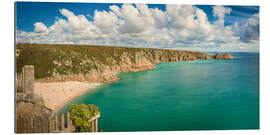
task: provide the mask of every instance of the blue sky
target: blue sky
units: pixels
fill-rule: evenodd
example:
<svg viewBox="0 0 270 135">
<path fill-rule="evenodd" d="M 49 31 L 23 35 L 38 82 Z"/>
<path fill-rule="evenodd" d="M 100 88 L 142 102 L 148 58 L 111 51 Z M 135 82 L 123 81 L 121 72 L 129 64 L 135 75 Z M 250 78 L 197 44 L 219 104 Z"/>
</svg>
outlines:
<svg viewBox="0 0 270 135">
<path fill-rule="evenodd" d="M 208 51 L 258 51 L 259 47 L 259 6 L 226 6 L 204 5 L 176 5 L 154 4 L 124 4 L 84 3 L 30 2 L 16 2 L 16 42 L 46 43 L 53 44 L 84 44 L 111 45 L 135 47 L 167 48 L 178 49 Z"/>
</svg>

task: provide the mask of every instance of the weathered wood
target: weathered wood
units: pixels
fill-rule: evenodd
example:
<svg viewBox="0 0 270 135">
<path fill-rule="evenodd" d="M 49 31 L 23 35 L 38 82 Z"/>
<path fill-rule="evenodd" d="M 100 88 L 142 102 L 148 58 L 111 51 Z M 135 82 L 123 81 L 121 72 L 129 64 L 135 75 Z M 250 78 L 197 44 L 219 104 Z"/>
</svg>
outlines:
<svg viewBox="0 0 270 135">
<path fill-rule="evenodd" d="M 95 121 L 91 121 L 92 132 L 95 132 L 95 124 L 94 126 L 95 122 L 94 124 Z"/>
<path fill-rule="evenodd" d="M 24 93 L 28 93 L 32 94 L 33 93 L 34 85 L 34 66 L 31 65 L 27 65 L 23 67 L 23 89 Z"/>
<path fill-rule="evenodd" d="M 60 120 L 60 130 L 66 129 L 65 128 L 64 117 L 64 113 L 61 113 Z"/>
<path fill-rule="evenodd" d="M 67 128 L 71 129 L 72 131 L 72 123 L 70 119 L 70 113 L 68 111 L 66 115 L 67 121 Z"/>
<path fill-rule="evenodd" d="M 97 116 L 92 117 L 89 121 L 89 125 L 92 132 L 98 132 L 98 119 L 100 116 L 100 114 L 95 115 Z"/>
<path fill-rule="evenodd" d="M 58 129 L 58 118 L 56 114 L 54 116 L 54 127 L 53 131 L 57 131 Z"/>
<path fill-rule="evenodd" d="M 34 66 L 30 65 L 27 65 L 22 68 L 22 73 L 16 73 L 16 80 L 15 84 L 16 92 L 23 93 L 28 93 L 33 94 L 34 84 Z"/>
<path fill-rule="evenodd" d="M 16 92 L 23 92 L 23 74 L 21 73 L 16 73 L 16 83 L 15 81 Z"/>
<path fill-rule="evenodd" d="M 57 118 L 57 114 L 53 114 L 49 116 L 17 116 L 16 119 L 16 133 L 43 133 L 62 132 L 72 132 L 75 130 L 75 126 L 73 126 L 72 122 L 69 118 L 70 114 L 68 113 L 66 114 L 67 122 L 67 127 L 65 127 L 64 119 L 65 117 L 64 113 L 61 113 L 59 121 Z M 100 114 L 98 114 L 90 119 L 89 122 L 89 128 L 90 128 L 92 132 L 98 132 L 98 119 L 100 116 Z M 59 125 L 59 129 L 58 127 Z"/>
<path fill-rule="evenodd" d="M 95 132 L 98 132 L 98 119 L 96 119 L 95 122 Z"/>
<path fill-rule="evenodd" d="M 89 121 L 89 122 L 94 121 L 94 120 L 99 118 L 100 116 L 100 114 L 95 115 L 97 116 L 92 117 Z"/>
</svg>

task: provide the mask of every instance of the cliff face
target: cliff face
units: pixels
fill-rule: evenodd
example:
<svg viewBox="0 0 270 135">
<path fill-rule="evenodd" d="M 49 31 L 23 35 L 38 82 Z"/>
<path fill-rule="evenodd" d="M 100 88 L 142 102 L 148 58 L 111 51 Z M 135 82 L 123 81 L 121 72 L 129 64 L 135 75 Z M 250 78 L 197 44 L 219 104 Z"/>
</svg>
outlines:
<svg viewBox="0 0 270 135">
<path fill-rule="evenodd" d="M 181 61 L 203 59 L 211 59 L 218 58 L 204 53 L 188 51 L 172 50 L 157 49 L 135 48 L 90 46 L 68 45 L 41 45 L 17 44 L 16 55 L 17 72 L 20 72 L 21 66 L 26 65 L 26 64 L 35 66 L 35 77 L 41 81 L 66 81 L 71 80 L 76 81 L 99 82 L 103 82 L 107 83 L 112 82 L 119 80 L 119 79 L 116 75 L 117 72 L 129 72 L 149 70 L 154 69 L 154 65 L 160 62 L 177 61 Z"/>
</svg>

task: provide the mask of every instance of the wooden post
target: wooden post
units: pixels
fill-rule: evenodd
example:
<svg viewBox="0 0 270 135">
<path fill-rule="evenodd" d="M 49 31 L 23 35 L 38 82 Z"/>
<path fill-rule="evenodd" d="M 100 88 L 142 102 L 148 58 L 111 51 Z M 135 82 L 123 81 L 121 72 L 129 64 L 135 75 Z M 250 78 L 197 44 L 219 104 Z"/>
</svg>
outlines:
<svg viewBox="0 0 270 135">
<path fill-rule="evenodd" d="M 95 125 L 96 123 L 95 128 L 95 132 L 98 132 L 98 117 L 95 121 Z"/>
<path fill-rule="evenodd" d="M 98 132 L 98 119 L 100 116 L 100 114 L 95 115 L 97 116 L 92 117 L 89 121 L 89 128 L 90 128 L 92 132 Z"/>
<path fill-rule="evenodd" d="M 71 113 L 67 112 L 67 128 L 72 131 L 73 131 L 73 127 L 71 126 L 73 126 L 71 121 L 70 118 L 70 114 Z"/>
<path fill-rule="evenodd" d="M 58 125 L 58 121 L 57 114 L 54 114 L 54 131 L 57 131 L 59 126 Z"/>
<path fill-rule="evenodd" d="M 52 116 L 48 116 L 48 124 L 49 122 L 48 127 L 48 132 L 51 132 L 53 129 L 53 121 Z"/>
<path fill-rule="evenodd" d="M 34 66 L 30 65 L 27 65 L 23 67 L 23 90 L 24 88 L 23 92 L 25 93 L 28 93 L 33 94 L 34 84 Z"/>
<path fill-rule="evenodd" d="M 94 121 L 91 121 L 92 128 L 92 132 L 95 132 L 95 128 Z"/>
<path fill-rule="evenodd" d="M 60 130 L 63 130 L 65 128 L 64 121 L 64 113 L 61 113 L 60 122 Z"/>
</svg>

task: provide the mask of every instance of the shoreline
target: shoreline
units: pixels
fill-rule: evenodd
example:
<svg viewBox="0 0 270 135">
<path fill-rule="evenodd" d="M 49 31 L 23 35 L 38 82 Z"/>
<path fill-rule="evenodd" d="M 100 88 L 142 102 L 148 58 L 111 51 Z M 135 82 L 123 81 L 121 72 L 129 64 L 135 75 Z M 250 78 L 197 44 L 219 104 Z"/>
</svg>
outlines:
<svg viewBox="0 0 270 135">
<path fill-rule="evenodd" d="M 62 104 L 58 105 L 54 108 L 48 107 L 48 104 L 47 106 L 45 101 L 45 106 L 51 109 L 52 109 L 52 111 L 58 114 L 61 109 L 71 101 L 76 98 L 96 88 L 102 85 L 103 83 L 104 85 L 104 82 L 100 83 L 96 83 L 90 82 L 92 83 L 87 82 L 77 81 L 54 81 L 50 82 L 52 81 L 37 80 L 35 83 L 34 88 L 34 93 L 38 91 L 35 91 L 37 88 L 35 87 L 39 87 L 35 84 L 42 85 L 46 86 L 48 84 L 52 84 L 56 85 L 60 83 L 70 83 L 74 82 L 79 83 L 86 83 L 90 85 L 95 85 L 94 87 L 90 88 L 89 88 L 86 90 L 80 90 L 80 93 L 76 95 L 73 95 L 73 97 L 68 99 L 69 100 L 67 100 Z M 156 69 L 155 65 L 162 63 L 165 63 L 163 62 L 159 62 L 154 64 L 153 63 L 153 68 L 145 69 L 138 69 L 135 71 L 127 71 L 130 72 L 139 72 L 148 71 Z M 117 75 L 121 73 L 128 73 L 126 72 L 115 72 L 114 74 L 118 77 Z M 110 81 L 109 83 L 113 83 L 121 80 L 119 77 L 118 79 L 114 81 Z M 44 95 L 39 95 L 41 94 L 35 93 L 42 97 L 43 101 L 44 99 Z M 176 62 L 180 62 L 178 61 L 173 61 Z M 168 60 L 167 62 L 169 62 Z"/>
<path fill-rule="evenodd" d="M 34 87 L 34 93 L 42 97 L 43 101 L 44 99 L 45 106 L 51 109 L 55 112 L 58 113 L 58 111 L 62 109 L 64 106 L 75 98 L 84 94 L 89 91 L 90 91 L 104 83 L 112 83 L 120 80 L 121 79 L 117 77 L 117 74 L 121 73 L 130 72 L 136 72 L 147 71 L 152 70 L 156 68 L 155 65 L 166 62 L 179 62 L 179 60 L 174 60 L 176 61 L 161 61 L 154 63 L 152 63 L 149 69 L 149 64 L 146 69 L 144 66 L 139 66 L 132 70 L 113 72 L 109 72 L 114 75 L 113 76 L 112 80 L 108 82 L 98 81 L 100 82 L 88 82 L 85 80 L 83 81 L 79 79 L 77 80 L 69 79 L 65 81 L 58 81 L 54 80 L 50 81 L 46 80 L 40 80 L 35 82 Z M 198 59 L 193 59 L 189 60 L 182 60 L 185 61 L 189 61 L 200 60 Z M 64 93 L 67 92 L 68 94 Z"/>
<path fill-rule="evenodd" d="M 58 106 L 53 110 L 51 110 L 57 114 L 59 113 L 59 111 L 69 103 L 75 99 L 85 94 L 90 91 L 92 91 L 96 88 L 102 85 L 103 84 L 99 84 L 99 85 L 93 88 L 89 88 L 89 89 L 73 97 L 66 101 L 65 103 Z"/>
<path fill-rule="evenodd" d="M 35 82 L 34 85 L 34 93 L 40 96 L 44 101 L 44 105 L 49 108 L 54 112 L 58 113 L 59 110 L 69 102 L 75 98 L 85 93 L 94 89 L 101 85 L 101 83 L 93 83 L 74 81 L 67 81 L 65 82 Z"/>
<path fill-rule="evenodd" d="M 59 109 L 60 110 L 71 101 L 76 98 L 100 86 L 107 82 L 86 82 L 78 80 L 60 81 L 58 81 L 36 80 L 34 86 L 34 93 L 40 96 L 41 96 L 44 101 L 45 106 L 52 110 L 53 112 L 58 113 L 59 113 Z M 62 85 L 66 83 L 67 84 L 73 84 L 77 83 L 76 87 L 77 87 L 76 91 L 78 91 L 78 92 L 72 95 L 71 93 L 68 98 L 63 101 L 59 103 L 51 103 L 51 99 L 49 103 L 48 100 L 56 97 L 58 96 L 52 95 L 54 96 L 51 95 L 48 97 L 45 95 L 49 93 L 51 93 L 47 91 L 51 88 L 51 92 L 53 93 L 55 93 L 54 89 L 59 89 L 55 91 L 59 92 L 62 89 L 68 89 L 68 86 L 66 85 L 63 87 L 59 87 L 57 88 L 57 85 Z M 118 72 L 114 72 L 115 76 L 116 76 L 121 73 L 134 72 L 141 72 L 146 71 L 153 70 L 156 68 L 155 65 L 164 62 L 158 62 L 160 63 L 153 64 L 153 68 L 145 69 L 137 69 L 136 71 Z M 108 82 L 106 83 L 113 83 L 121 80 L 122 79 L 118 78 L 116 80 Z M 63 95 L 59 95 L 59 97 L 66 98 L 66 96 L 63 97 Z M 91 86 L 86 88 L 85 85 Z M 75 90 L 71 88 L 70 90 Z M 42 93 L 47 93 L 45 94 Z"/>
</svg>

